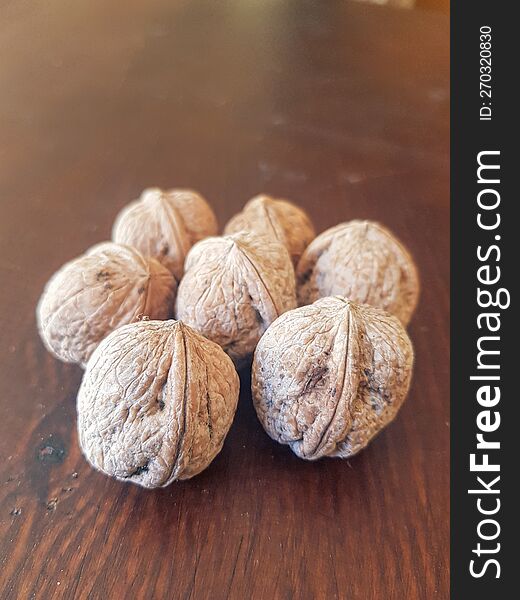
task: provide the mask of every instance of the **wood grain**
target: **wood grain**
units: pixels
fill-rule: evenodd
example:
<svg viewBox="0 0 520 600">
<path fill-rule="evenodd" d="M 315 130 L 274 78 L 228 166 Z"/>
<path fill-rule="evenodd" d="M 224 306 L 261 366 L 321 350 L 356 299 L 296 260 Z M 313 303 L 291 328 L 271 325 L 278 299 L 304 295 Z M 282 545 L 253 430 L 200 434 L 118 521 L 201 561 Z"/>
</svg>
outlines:
<svg viewBox="0 0 520 600">
<path fill-rule="evenodd" d="M 448 21 L 440 14 L 385 9 L 351 2 L 129 1 L 5 2 L 0 9 L 0 300 L 0 597 L 4 600 L 32 598 L 122 598 L 427 599 L 448 597 L 449 468 L 448 123 Z M 109 480 L 89 468 L 78 450 L 74 404 L 82 370 L 59 363 L 45 352 L 35 329 L 34 308 L 46 279 L 64 262 L 109 235 L 112 221 L 118 210 L 148 185 L 193 187 L 209 198 L 223 224 L 250 197 L 261 191 L 294 199 L 309 211 L 319 231 L 350 218 L 378 219 L 405 241 L 418 260 L 423 286 L 420 306 L 409 328 L 418 355 L 411 394 L 397 420 L 364 452 L 350 461 L 303 462 L 264 435 L 252 409 L 247 372 L 242 374 L 240 409 L 223 450 L 209 469 L 195 479 L 152 492 Z"/>
</svg>

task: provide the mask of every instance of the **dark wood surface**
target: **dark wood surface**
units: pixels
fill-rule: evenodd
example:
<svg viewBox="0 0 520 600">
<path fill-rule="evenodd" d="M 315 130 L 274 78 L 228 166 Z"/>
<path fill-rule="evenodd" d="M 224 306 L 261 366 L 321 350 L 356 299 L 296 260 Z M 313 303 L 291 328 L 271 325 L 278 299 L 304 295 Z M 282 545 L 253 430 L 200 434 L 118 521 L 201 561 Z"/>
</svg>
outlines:
<svg viewBox="0 0 520 600">
<path fill-rule="evenodd" d="M 331 2 L 172 2 L 168 0 L 118 3 L 98 0 L 68 1 L 6 2 L 0 6 L 0 337 L 0 597 L 4 600 L 33 598 L 316 599 L 395 600 L 448 598 L 449 469 L 448 122 L 448 20 L 440 14 L 389 10 L 345 1 Z M 46 279 L 65 261 L 109 236 L 112 220 L 121 207 L 147 186 L 193 186 L 209 198 L 222 224 L 251 196 L 262 191 L 291 198 L 308 209 L 319 230 L 355 217 L 378 219 L 395 231 L 416 255 L 423 283 L 420 306 L 409 328 L 418 354 L 411 393 L 397 420 L 362 453 L 350 461 L 328 459 L 308 464 L 265 436 L 252 409 L 246 373 L 237 416 L 221 454 L 204 473 L 192 480 L 153 492 L 115 482 L 90 469 L 79 452 L 75 424 L 75 399 L 82 371 L 58 362 L 45 352 L 35 329 L 34 308 Z"/>
</svg>

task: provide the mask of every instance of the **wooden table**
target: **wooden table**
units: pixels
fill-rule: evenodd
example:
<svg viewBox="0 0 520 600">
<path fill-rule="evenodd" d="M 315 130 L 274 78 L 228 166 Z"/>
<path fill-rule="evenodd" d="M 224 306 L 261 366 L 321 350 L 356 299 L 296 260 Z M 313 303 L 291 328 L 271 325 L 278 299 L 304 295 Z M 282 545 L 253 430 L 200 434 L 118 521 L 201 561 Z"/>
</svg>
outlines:
<svg viewBox="0 0 520 600">
<path fill-rule="evenodd" d="M 56 1 L 4 3 L 0 11 L 0 299 L 0 596 L 3 600 L 37 598 L 351 599 L 374 600 L 448 598 L 449 473 L 448 122 L 448 19 L 432 13 L 397 11 L 349 2 L 148 1 L 120 3 L 98 0 Z M 222 224 L 251 196 L 261 191 L 292 198 L 308 209 L 319 230 L 356 217 L 380 220 L 396 232 L 417 257 L 423 284 L 421 302 L 410 328 L 417 356 L 412 392 L 397 420 L 365 451 L 350 461 L 327 459 L 308 464 L 266 437 L 252 409 L 246 373 L 237 416 L 224 448 L 210 468 L 195 479 L 152 492 L 113 481 L 90 469 L 79 452 L 75 424 L 75 398 L 82 373 L 78 367 L 61 364 L 45 352 L 36 331 L 34 309 L 46 279 L 65 261 L 110 235 L 111 222 L 120 208 L 149 185 L 193 187 L 210 199 Z"/>
</svg>

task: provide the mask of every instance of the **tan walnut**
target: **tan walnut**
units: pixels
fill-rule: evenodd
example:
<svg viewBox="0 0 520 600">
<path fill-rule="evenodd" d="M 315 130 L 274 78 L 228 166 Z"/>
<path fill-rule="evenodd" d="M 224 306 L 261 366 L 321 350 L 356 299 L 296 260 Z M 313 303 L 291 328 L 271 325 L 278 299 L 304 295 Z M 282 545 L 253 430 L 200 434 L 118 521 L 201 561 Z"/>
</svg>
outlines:
<svg viewBox="0 0 520 600">
<path fill-rule="evenodd" d="M 349 457 L 363 449 L 375 435 L 393 419 L 407 395 L 412 374 L 413 350 L 406 331 L 398 319 L 381 310 L 364 305 L 357 305 L 341 296 L 320 299 L 314 303 L 285 313 L 272 324 L 261 339 L 255 351 L 252 375 L 252 395 L 258 417 L 266 432 L 276 441 L 289 445 L 295 454 L 302 458 L 312 460 L 326 456 Z"/>
<path fill-rule="evenodd" d="M 178 321 L 145 321 L 122 327 L 111 333 L 98 347 L 88 363 L 79 392 L 77 405 L 79 440 L 83 453 L 92 466 L 110 476 L 149 488 L 166 486 L 175 480 L 188 479 L 205 469 L 220 451 L 235 414 L 239 391 L 239 379 L 232 362 L 220 347 Z"/>
<path fill-rule="evenodd" d="M 234 361 L 238 364 L 250 357 L 260 337 L 271 323 L 282 313 L 296 306 L 294 272 L 287 249 L 277 241 L 243 231 L 229 236 L 208 238 L 195 245 L 187 256 L 185 274 L 179 286 L 176 307 L 176 317 L 199 331 L 205 336 L 221 345 Z"/>
<path fill-rule="evenodd" d="M 157 259 L 169 269 L 179 281 L 182 276 L 185 257 L 192 245 L 205 237 L 217 234 L 218 227 L 216 218 L 211 208 L 204 198 L 194 191 L 175 189 L 164 191 L 157 188 L 151 188 L 144 191 L 139 199 L 132 202 L 119 213 L 113 226 L 112 238 L 115 242 L 135 247 L 146 256 Z"/>
<path fill-rule="evenodd" d="M 231 234 L 243 230 L 249 231 L 259 234 L 274 236 L 278 240 L 285 245 L 288 250 L 294 265 L 296 265 L 304 250 L 315 237 L 314 226 L 305 211 L 287 200 L 273 198 L 267 195 L 259 195 L 247 202 L 242 211 L 234 216 L 227 224 L 224 231 L 225 234 Z"/>
<path fill-rule="evenodd" d="M 419 280 L 417 270 L 411 255 L 389 230 L 376 222 L 355 220 L 327 230 L 314 239 L 304 252 L 297 268 L 298 301 L 300 305 L 310 304 L 319 298 L 339 294 L 359 303 L 365 303 L 385 310 L 397 316 L 406 327 L 417 305 L 419 290 Z"/>
<path fill-rule="evenodd" d="M 144 316 L 154 319 L 165 319 L 172 315 L 177 285 L 175 279 L 165 267 L 153 259 L 146 259 L 135 249 L 110 242 L 106 242 L 95 246 L 81 256 L 67 263 L 54 274 L 47 284 L 37 307 L 37 321 L 40 334 L 48 350 L 63 361 L 84 364 L 102 339 L 114 329 Z"/>
</svg>

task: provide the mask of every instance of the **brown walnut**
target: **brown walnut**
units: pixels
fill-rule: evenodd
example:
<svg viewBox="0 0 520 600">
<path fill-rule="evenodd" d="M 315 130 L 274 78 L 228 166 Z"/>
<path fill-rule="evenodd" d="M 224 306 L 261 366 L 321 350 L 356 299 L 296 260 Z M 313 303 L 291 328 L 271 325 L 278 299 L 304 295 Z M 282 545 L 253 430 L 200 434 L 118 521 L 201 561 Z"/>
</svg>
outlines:
<svg viewBox="0 0 520 600">
<path fill-rule="evenodd" d="M 79 439 L 83 453 L 92 466 L 110 476 L 149 488 L 166 486 L 175 480 L 189 479 L 205 469 L 220 451 L 235 414 L 239 391 L 239 379 L 232 362 L 221 348 L 179 321 L 143 321 L 124 326 L 113 332 L 99 345 L 87 365 L 77 402 Z"/>
<path fill-rule="evenodd" d="M 164 191 L 157 188 L 151 188 L 144 191 L 139 199 L 132 202 L 119 213 L 113 226 L 112 237 L 115 242 L 135 247 L 146 256 L 157 259 L 169 269 L 179 281 L 182 276 L 185 257 L 192 245 L 205 237 L 217 234 L 218 227 L 216 218 L 211 208 L 204 198 L 194 191 L 175 189 Z"/>
<path fill-rule="evenodd" d="M 368 304 L 385 310 L 397 316 L 404 325 L 408 324 L 417 304 L 419 292 L 419 280 L 417 270 L 412 257 L 406 249 L 388 229 L 375 222 L 355 220 L 327 230 L 314 239 L 304 252 L 296 269 L 299 305 L 310 304 L 319 298 L 338 294 L 344 296 L 357 303 Z"/>
<path fill-rule="evenodd" d="M 341 296 L 320 299 L 314 303 L 285 313 L 272 324 L 260 340 L 254 355 L 252 378 L 252 393 L 257 415 L 267 433 L 276 441 L 289 445 L 295 454 L 302 458 L 312 460 L 326 456 L 349 457 L 363 449 L 375 435 L 393 419 L 405 398 L 409 388 L 413 362 L 413 348 L 405 330 L 398 319 L 381 310 L 365 305 L 357 305 Z"/>
<path fill-rule="evenodd" d="M 266 195 L 259 195 L 247 202 L 242 211 L 234 216 L 227 224 L 224 231 L 225 234 L 232 234 L 242 230 L 250 231 L 258 234 L 274 236 L 278 240 L 285 245 L 288 250 L 294 265 L 296 265 L 304 250 L 315 237 L 315 231 L 312 223 L 305 211 L 286 200 L 272 198 Z"/>
<path fill-rule="evenodd" d="M 199 331 L 205 336 L 222 346 L 238 365 L 250 356 L 264 331 L 282 313 L 296 306 L 294 272 L 287 249 L 275 240 L 242 231 L 229 236 L 208 238 L 195 245 L 187 256 L 185 274 L 179 286 L 176 307 L 176 317 Z"/>
<path fill-rule="evenodd" d="M 177 281 L 166 268 L 153 259 L 146 259 L 135 249 L 110 242 L 106 242 L 95 246 L 79 257 L 67 263 L 53 275 L 47 284 L 37 307 L 37 317 L 39 332 L 48 350 L 63 361 L 84 364 L 102 339 L 116 328 L 144 316 L 154 319 L 166 319 L 172 315 Z"/>
</svg>

